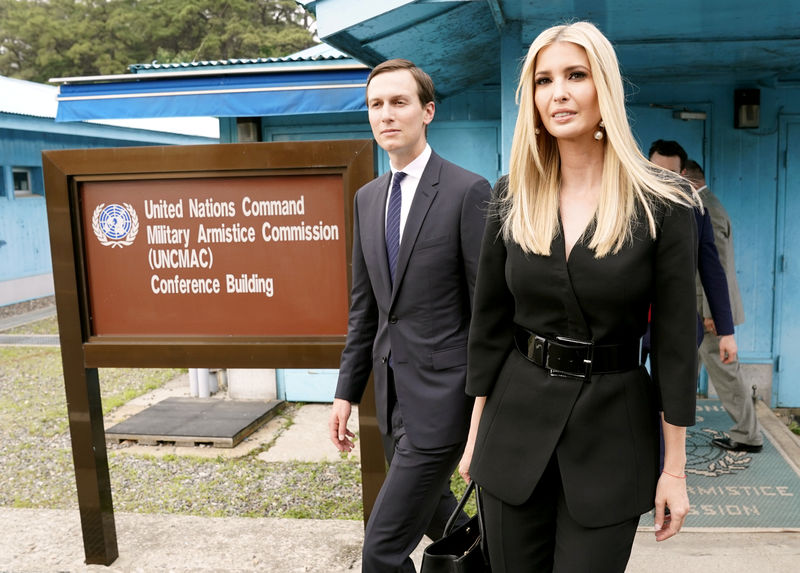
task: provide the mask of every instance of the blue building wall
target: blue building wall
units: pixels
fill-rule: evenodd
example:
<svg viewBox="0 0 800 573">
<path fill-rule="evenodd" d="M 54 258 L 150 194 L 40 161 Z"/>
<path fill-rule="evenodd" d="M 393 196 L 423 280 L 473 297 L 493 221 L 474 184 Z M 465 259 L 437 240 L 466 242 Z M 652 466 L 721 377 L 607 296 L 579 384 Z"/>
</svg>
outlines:
<svg viewBox="0 0 800 573">
<path fill-rule="evenodd" d="M 793 230 L 794 222 L 785 218 L 787 208 L 797 204 L 800 193 L 800 181 L 786 176 L 788 170 L 800 162 L 800 147 L 787 146 L 786 137 L 787 125 L 800 123 L 800 87 L 757 86 L 721 84 L 649 85 L 640 86 L 632 108 L 635 120 L 637 110 L 650 109 L 653 104 L 705 110 L 708 114 L 703 126 L 704 166 L 709 187 L 720 199 L 731 217 L 734 237 L 737 277 L 744 303 L 746 320 L 736 330 L 741 359 L 745 363 L 764 366 L 767 373 L 771 374 L 771 401 L 774 406 L 800 406 L 800 385 L 788 375 L 800 364 L 795 356 L 800 328 L 797 321 L 783 320 L 788 311 L 800 307 L 800 289 L 785 276 L 785 269 L 798 265 L 795 255 L 800 248 Z M 734 129 L 734 89 L 756 87 L 760 89 L 760 123 L 757 129 Z M 677 120 L 672 119 L 671 113 L 662 124 L 666 133 Z M 640 127 L 640 131 L 655 135 L 659 127 Z M 646 148 L 648 140 L 641 142 Z"/>
<path fill-rule="evenodd" d="M 434 121 L 429 125 L 428 138 L 433 148 L 442 156 L 481 174 L 493 183 L 501 173 L 499 88 L 479 87 L 446 99 L 437 103 Z M 262 119 L 262 137 L 264 141 L 310 140 L 362 138 L 371 140 L 372 136 L 366 112 L 351 112 L 347 113 L 266 117 Z M 378 171 L 383 172 L 389 169 L 388 156 L 379 148 Z M 222 127 L 223 139 L 232 132 Z"/>
<path fill-rule="evenodd" d="M 735 330 L 743 363 L 764 364 L 771 375 L 771 401 L 773 406 L 797 407 L 800 403 L 800 385 L 789 376 L 800 364 L 796 357 L 800 332 L 799 321 L 786 319 L 793 309 L 800 307 L 800 291 L 786 271 L 798 266 L 796 255 L 800 250 L 793 222 L 785 216 L 800 200 L 800 181 L 788 175 L 790 169 L 800 167 L 800 142 L 788 143 L 787 127 L 800 123 L 800 87 L 728 84 L 651 85 L 641 86 L 635 101 L 705 108 L 709 114 L 704 126 L 706 155 L 704 163 L 708 185 L 725 205 L 733 225 L 737 277 L 745 308 L 745 322 Z M 743 87 L 760 89 L 760 123 L 757 129 L 734 129 L 734 90 Z"/>
<path fill-rule="evenodd" d="M 51 119 L 0 113 L 0 237 L 5 243 L 0 247 L 0 305 L 10 304 L 53 294 L 51 257 L 42 171 L 41 154 L 44 150 L 197 143 L 217 143 L 215 139 L 83 123 L 57 124 Z M 13 168 L 27 168 L 31 173 L 31 195 L 15 197 L 12 174 Z"/>
</svg>

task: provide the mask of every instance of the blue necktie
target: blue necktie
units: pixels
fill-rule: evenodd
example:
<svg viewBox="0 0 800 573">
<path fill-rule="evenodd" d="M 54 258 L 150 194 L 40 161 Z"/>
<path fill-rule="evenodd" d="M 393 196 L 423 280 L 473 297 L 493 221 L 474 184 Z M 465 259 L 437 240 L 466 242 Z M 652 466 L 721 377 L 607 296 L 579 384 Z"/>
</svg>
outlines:
<svg viewBox="0 0 800 573">
<path fill-rule="evenodd" d="M 391 190 L 387 212 L 386 225 L 386 245 L 387 255 L 392 283 L 394 283 L 396 267 L 400 244 L 400 220 L 402 199 L 400 183 L 406 175 L 404 172 L 396 172 L 393 177 Z"/>
</svg>

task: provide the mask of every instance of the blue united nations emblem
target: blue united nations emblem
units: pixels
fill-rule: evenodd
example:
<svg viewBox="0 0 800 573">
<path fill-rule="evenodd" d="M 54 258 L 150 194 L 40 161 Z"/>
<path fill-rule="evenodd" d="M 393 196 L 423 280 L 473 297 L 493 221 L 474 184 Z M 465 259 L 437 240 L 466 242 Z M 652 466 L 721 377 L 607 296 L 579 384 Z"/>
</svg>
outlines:
<svg viewBox="0 0 800 573">
<path fill-rule="evenodd" d="M 138 217 L 132 206 L 127 203 L 106 205 L 102 202 L 94 211 L 92 219 L 92 227 L 96 237 L 104 246 L 121 247 L 128 246 L 132 244 L 138 232 L 139 226 Z"/>
</svg>

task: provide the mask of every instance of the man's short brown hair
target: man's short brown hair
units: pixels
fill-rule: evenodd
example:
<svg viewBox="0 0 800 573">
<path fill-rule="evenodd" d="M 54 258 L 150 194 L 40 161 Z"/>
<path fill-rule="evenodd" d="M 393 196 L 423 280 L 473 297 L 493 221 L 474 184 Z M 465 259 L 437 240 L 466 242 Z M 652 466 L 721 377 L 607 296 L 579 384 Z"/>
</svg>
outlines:
<svg viewBox="0 0 800 573">
<path fill-rule="evenodd" d="M 417 85 L 420 102 L 424 107 L 427 103 L 435 101 L 435 91 L 433 82 L 429 75 L 411 61 L 404 59 L 390 59 L 373 68 L 367 79 L 367 88 L 374 77 L 382 73 L 403 70 L 408 70 L 414 78 Z"/>
</svg>

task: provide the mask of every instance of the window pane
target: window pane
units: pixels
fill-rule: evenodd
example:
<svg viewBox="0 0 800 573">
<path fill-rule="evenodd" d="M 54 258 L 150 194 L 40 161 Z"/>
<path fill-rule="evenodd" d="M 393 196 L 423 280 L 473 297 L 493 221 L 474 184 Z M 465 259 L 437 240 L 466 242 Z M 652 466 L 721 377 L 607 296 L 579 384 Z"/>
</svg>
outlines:
<svg viewBox="0 0 800 573">
<path fill-rule="evenodd" d="M 15 192 L 19 192 L 28 193 L 31 191 L 30 178 L 30 173 L 28 170 L 14 169 L 13 174 L 14 188 Z"/>
</svg>

